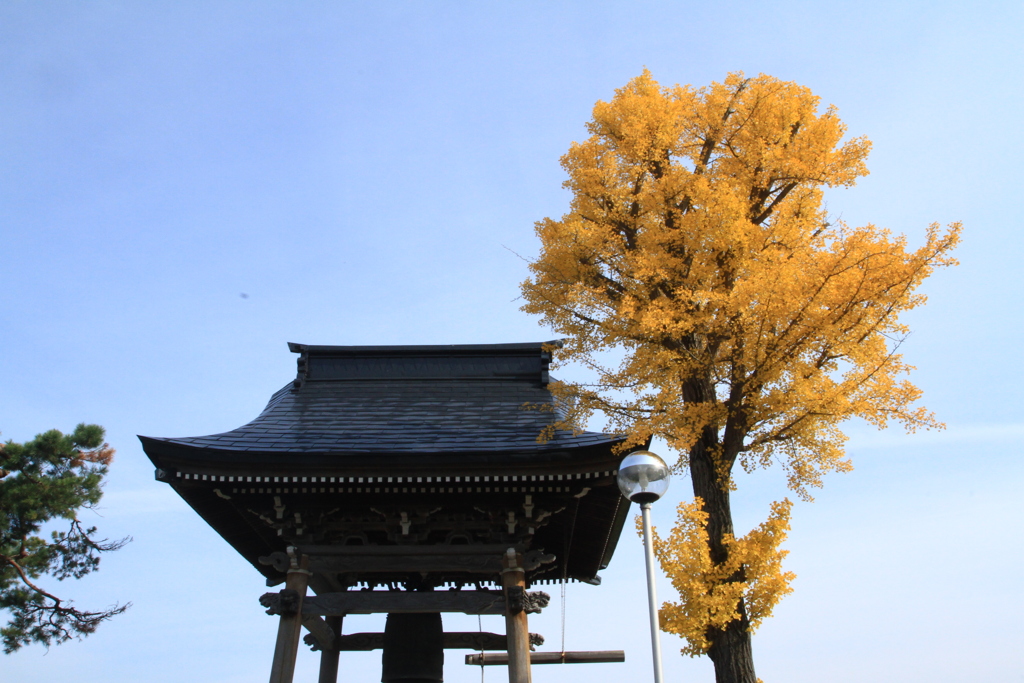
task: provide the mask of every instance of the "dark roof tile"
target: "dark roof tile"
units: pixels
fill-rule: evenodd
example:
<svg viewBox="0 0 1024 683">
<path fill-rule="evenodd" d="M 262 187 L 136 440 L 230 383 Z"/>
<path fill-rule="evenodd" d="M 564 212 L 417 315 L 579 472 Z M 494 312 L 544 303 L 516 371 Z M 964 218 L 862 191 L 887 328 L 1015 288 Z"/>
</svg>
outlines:
<svg viewBox="0 0 1024 683">
<path fill-rule="evenodd" d="M 622 437 L 586 432 L 556 431 L 548 442 L 539 442 L 538 436 L 564 414 L 547 388 L 547 354 L 539 344 L 433 347 L 291 347 L 301 352 L 298 378 L 274 394 L 263 411 L 253 422 L 228 432 L 206 436 L 157 440 L 179 445 L 224 450 L 312 453 L 449 451 L 508 451 L 523 452 L 570 449 L 616 442 Z"/>
</svg>

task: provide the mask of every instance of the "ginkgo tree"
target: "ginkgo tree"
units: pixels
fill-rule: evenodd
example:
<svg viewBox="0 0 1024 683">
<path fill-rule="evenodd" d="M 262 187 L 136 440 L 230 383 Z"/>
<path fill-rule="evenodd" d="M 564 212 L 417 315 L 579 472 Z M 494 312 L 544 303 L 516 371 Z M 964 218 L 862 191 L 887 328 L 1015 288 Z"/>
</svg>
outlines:
<svg viewBox="0 0 1024 683">
<path fill-rule="evenodd" d="M 827 472 L 849 470 L 840 423 L 856 416 L 882 429 L 892 420 L 911 430 L 941 426 L 917 401 L 921 392 L 904 377 L 911 368 L 897 351 L 908 330 L 898 317 L 926 300 L 916 289 L 935 268 L 956 263 L 950 254 L 960 238 L 960 224 L 928 227 L 921 246 L 910 249 L 906 238 L 872 225 L 853 227 L 830 217 L 823 205 L 823 189 L 851 186 L 866 173 L 867 138 L 845 139 L 846 129 L 833 107 L 823 109 L 810 89 L 765 75 L 749 78 L 738 72 L 706 87 L 661 87 L 646 70 L 607 101 L 595 104 L 586 141 L 573 144 L 562 160 L 572 198 L 568 214 L 535 224 L 542 248 L 522 286 L 525 308 L 568 339 L 556 355 L 560 365 L 579 361 L 594 372 L 594 382 L 556 386 L 568 400 L 567 425 L 581 425 L 596 412 L 606 415 L 612 429 L 630 434 L 629 447 L 659 436 L 679 455 L 677 468 L 690 476 L 694 498 L 680 506 L 678 526 L 654 547 L 681 598 L 662 607 L 662 628 L 687 638 L 684 653 L 711 657 L 719 683 L 755 683 L 750 632 L 790 589 L 779 546 L 789 527 L 790 500 L 775 502 L 766 522 L 740 539 L 735 536 L 730 504 L 737 465 L 748 471 L 778 463 L 786 471 L 789 488 L 805 500 Z"/>
</svg>

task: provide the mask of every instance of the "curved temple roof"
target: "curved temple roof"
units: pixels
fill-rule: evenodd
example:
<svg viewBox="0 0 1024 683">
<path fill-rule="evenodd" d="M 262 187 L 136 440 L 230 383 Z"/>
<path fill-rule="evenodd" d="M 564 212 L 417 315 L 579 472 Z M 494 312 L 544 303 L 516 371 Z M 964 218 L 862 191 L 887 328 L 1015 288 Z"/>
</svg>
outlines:
<svg viewBox="0 0 1024 683">
<path fill-rule="evenodd" d="M 289 455 L 291 459 L 307 454 L 350 456 L 377 454 L 479 454 L 516 453 L 524 456 L 611 445 L 621 440 L 606 434 L 557 430 L 545 440 L 540 435 L 564 414 L 547 388 L 550 354 L 546 349 L 560 342 L 482 345 L 360 347 L 289 345 L 292 351 L 300 353 L 297 378 L 274 394 L 263 412 L 251 422 L 231 431 L 207 436 L 176 438 L 143 438 L 144 442 L 188 449 L 201 449 L 214 460 L 218 451 Z"/>
<path fill-rule="evenodd" d="M 374 547 L 468 543 L 543 550 L 558 559 L 531 572 L 531 579 L 577 578 L 591 582 L 610 558 L 629 510 L 614 483 L 624 436 L 550 429 L 564 414 L 548 388 L 549 350 L 560 342 L 487 345 L 338 347 L 289 344 L 299 356 L 297 378 L 275 393 L 262 413 L 249 424 L 217 435 L 177 438 L 140 437 L 160 481 L 168 483 L 226 540 L 272 582 L 284 575 L 260 560 L 289 546 L 347 547 L 354 541 Z M 317 591 L 395 579 L 397 574 L 320 572 L 313 581 Z M 430 574 L 436 582 L 479 580 L 500 582 L 500 577 L 437 569 Z"/>
</svg>

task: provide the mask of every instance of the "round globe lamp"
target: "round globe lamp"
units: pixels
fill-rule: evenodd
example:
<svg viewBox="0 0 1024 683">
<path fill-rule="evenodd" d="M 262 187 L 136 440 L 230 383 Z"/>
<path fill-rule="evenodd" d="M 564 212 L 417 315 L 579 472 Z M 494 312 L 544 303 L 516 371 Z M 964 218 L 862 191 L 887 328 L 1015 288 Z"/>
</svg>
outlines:
<svg viewBox="0 0 1024 683">
<path fill-rule="evenodd" d="M 671 471 L 662 458 L 649 451 L 642 450 L 631 453 L 623 459 L 618 470 L 617 481 L 619 489 L 628 500 L 641 504 L 654 502 L 661 498 L 667 490 L 671 479 Z"/>
</svg>

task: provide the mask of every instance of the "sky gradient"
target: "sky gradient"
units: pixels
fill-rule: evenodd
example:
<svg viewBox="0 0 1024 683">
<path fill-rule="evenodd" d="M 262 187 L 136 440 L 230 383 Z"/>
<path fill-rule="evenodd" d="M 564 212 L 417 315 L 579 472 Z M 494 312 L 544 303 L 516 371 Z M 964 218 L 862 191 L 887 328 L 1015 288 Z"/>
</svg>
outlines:
<svg viewBox="0 0 1024 683">
<path fill-rule="evenodd" d="M 86 608 L 131 600 L 133 607 L 85 640 L 52 648 L 28 647 L 0 661 L 0 680 L 252 682 L 268 676 L 276 625 L 256 601 L 265 588 L 259 576 L 154 476 L 135 436 L 193 436 L 230 430 L 252 419 L 296 370 L 285 342 L 346 345 L 522 342 L 554 337 L 519 309 L 518 285 L 538 247 L 532 223 L 569 207 L 558 158 L 585 133 L 592 106 L 646 68 L 662 83 L 704 85 L 736 70 L 797 81 L 837 108 L 850 133 L 873 140 L 868 176 L 851 189 L 827 193 L 829 211 L 852 225 L 880 224 L 920 245 L 927 224 L 964 221 L 959 267 L 939 271 L 921 287 L 930 303 L 904 318 L 914 331 L 901 348 L 945 432 L 910 435 L 849 424 L 853 473 L 830 476 L 813 503 L 796 503 L 786 568 L 796 573 L 795 590 L 753 637 L 757 673 L 766 683 L 1024 681 L 1020 626 L 1024 464 L 1022 325 L 1021 132 L 1024 8 L 1019 2 L 714 2 L 391 2 L 378 7 L 351 2 L 8 2 L 0 10 L 0 432 L 15 442 L 83 421 L 103 424 L 117 453 L 101 509 L 84 517 L 106 536 L 135 538 L 91 576 L 54 587 Z M 641 546 L 628 527 L 601 587 L 569 585 L 565 607 L 566 649 L 626 649 L 627 664 L 535 667 L 535 682 L 650 679 Z M 771 501 L 787 495 L 781 471 L 742 476 L 733 502 L 739 531 L 762 521 Z M 680 657 L 677 637 L 665 633 L 666 681 L 713 681 L 711 662 Z M 344 653 L 345 681 L 379 681 L 380 653 Z M 560 648 L 562 606 L 558 594 L 530 626 Z M 462 664 L 463 651 L 447 652 L 445 678 L 452 683 L 477 681 L 481 671 Z M 654 520 L 667 531 L 689 484 L 678 478 Z M 302 651 L 295 681 L 314 681 L 318 656 Z M 383 617 L 352 617 L 345 633 L 382 629 Z M 476 617 L 444 617 L 449 630 L 477 630 Z M 506 681 L 505 669 L 493 667 L 485 680 Z M 489 617 L 482 628 L 502 632 L 501 619 Z"/>
</svg>

